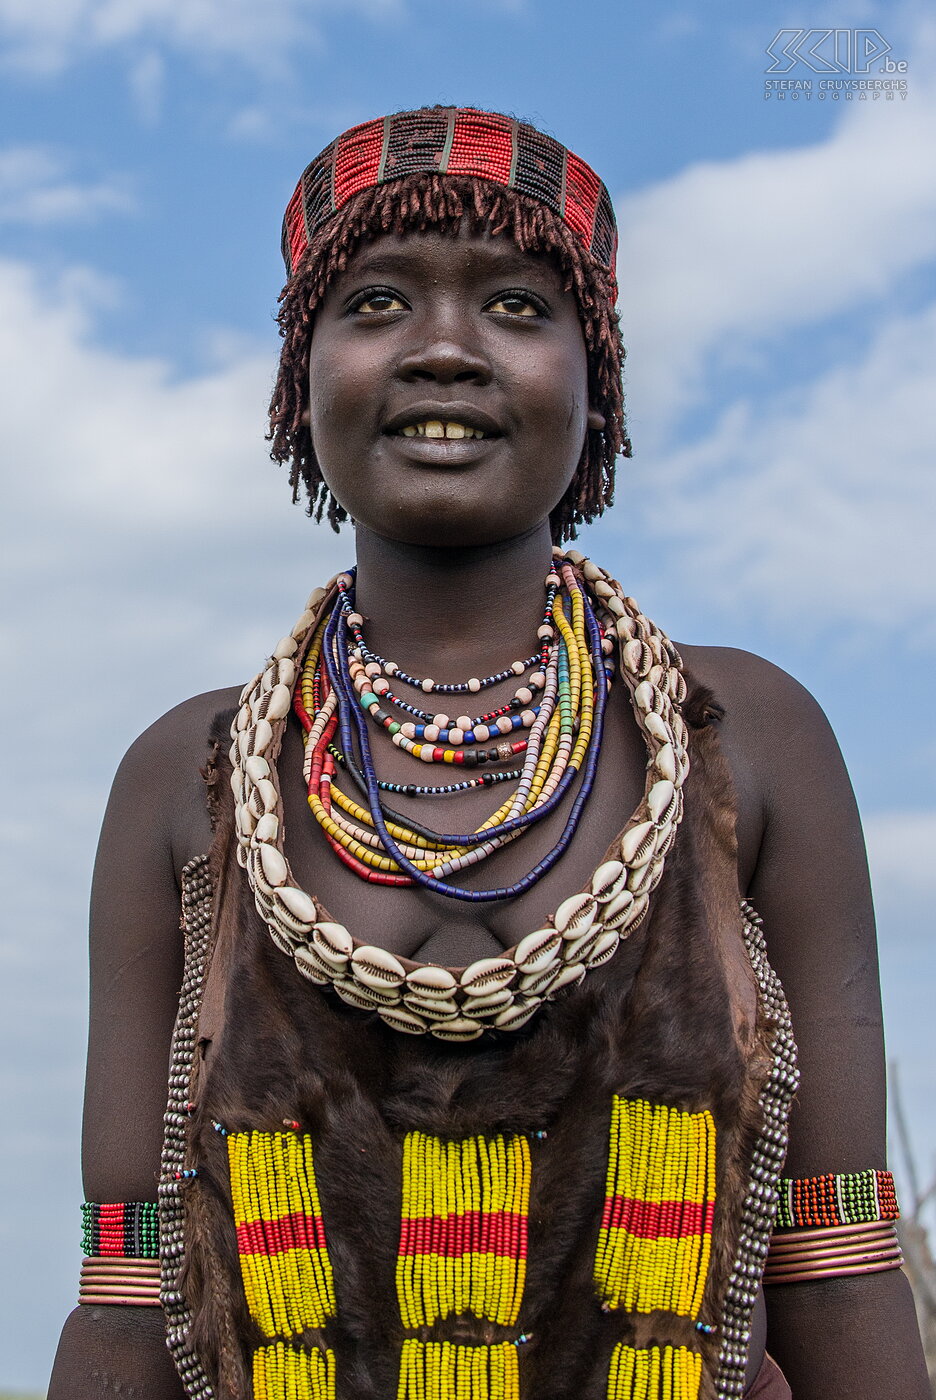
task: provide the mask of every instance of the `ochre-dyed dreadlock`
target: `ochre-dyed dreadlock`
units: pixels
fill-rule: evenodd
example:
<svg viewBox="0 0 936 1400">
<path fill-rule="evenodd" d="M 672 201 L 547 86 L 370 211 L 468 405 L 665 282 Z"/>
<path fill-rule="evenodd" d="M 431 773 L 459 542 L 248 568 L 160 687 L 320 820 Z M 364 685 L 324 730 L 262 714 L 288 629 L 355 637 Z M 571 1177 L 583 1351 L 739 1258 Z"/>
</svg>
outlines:
<svg viewBox="0 0 936 1400">
<path fill-rule="evenodd" d="M 333 279 L 344 270 L 362 243 L 385 234 L 398 235 L 431 230 L 455 236 L 462 227 L 473 235 L 509 236 L 523 252 L 550 258 L 576 299 L 587 352 L 589 402 L 605 416 L 605 428 L 588 432 L 572 482 L 550 516 L 553 539 L 557 544 L 576 536 L 577 528 L 601 514 L 613 500 L 614 466 L 617 455 L 630 456 L 631 448 L 625 427 L 622 384 L 624 352 L 615 306 L 612 274 L 592 259 L 567 224 L 541 202 L 481 178 L 419 173 L 367 188 L 355 195 L 318 230 L 281 295 L 278 319 L 283 343 L 277 379 L 270 405 L 271 458 L 289 465 L 294 503 L 303 485 L 308 497 L 308 513 L 320 522 L 324 515 L 336 531 L 348 515 L 323 481 L 305 416 L 309 403 L 308 362 L 316 311 Z"/>
</svg>

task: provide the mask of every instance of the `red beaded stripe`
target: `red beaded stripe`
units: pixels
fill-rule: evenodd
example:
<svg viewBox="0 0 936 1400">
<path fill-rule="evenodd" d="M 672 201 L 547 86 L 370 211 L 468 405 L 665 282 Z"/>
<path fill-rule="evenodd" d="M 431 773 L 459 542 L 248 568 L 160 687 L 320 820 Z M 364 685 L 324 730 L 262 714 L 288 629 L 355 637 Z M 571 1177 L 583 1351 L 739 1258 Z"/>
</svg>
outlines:
<svg viewBox="0 0 936 1400">
<path fill-rule="evenodd" d="M 339 208 L 356 193 L 377 183 L 384 137 L 384 123 L 382 119 L 376 119 L 358 126 L 345 133 L 338 141 L 335 157 L 333 188 L 335 209 Z"/>
<path fill-rule="evenodd" d="M 518 1259 L 527 1258 L 527 1216 L 509 1212 L 466 1211 L 445 1216 L 407 1217 L 402 1218 L 399 1255 L 437 1254 L 443 1257 L 454 1258 L 469 1253 L 492 1253 Z"/>
<path fill-rule="evenodd" d="M 602 1229 L 622 1228 L 640 1239 L 679 1238 L 711 1234 L 714 1214 L 714 1202 L 695 1203 L 690 1201 L 674 1200 L 660 1202 L 644 1201 L 622 1196 L 606 1197 L 602 1221 Z"/>
<path fill-rule="evenodd" d="M 579 235 L 586 248 L 591 248 L 596 211 L 601 188 L 601 184 L 595 172 L 572 152 L 568 152 L 566 159 L 565 204 L 563 216 L 572 229 Z"/>
<path fill-rule="evenodd" d="M 124 1237 L 124 1226 L 125 1214 L 124 1203 L 100 1204 L 98 1220 L 98 1244 L 97 1253 L 102 1256 L 117 1256 L 125 1254 Z"/>
<path fill-rule="evenodd" d="M 305 223 L 304 192 L 303 182 L 300 181 L 287 207 L 284 223 L 285 234 L 289 249 L 290 265 L 295 267 L 308 246 L 308 241 Z"/>
<path fill-rule="evenodd" d="M 293 1249 L 326 1249 L 326 1239 L 322 1217 L 295 1213 L 274 1218 L 250 1221 L 237 1226 L 238 1253 L 243 1255 L 252 1254 L 272 1255 Z"/>
<path fill-rule="evenodd" d="M 460 112 L 456 119 L 452 146 L 446 173 L 472 175 L 492 180 L 505 185 L 509 184 L 513 163 L 514 146 L 512 126 L 505 119 L 489 114 Z"/>
</svg>

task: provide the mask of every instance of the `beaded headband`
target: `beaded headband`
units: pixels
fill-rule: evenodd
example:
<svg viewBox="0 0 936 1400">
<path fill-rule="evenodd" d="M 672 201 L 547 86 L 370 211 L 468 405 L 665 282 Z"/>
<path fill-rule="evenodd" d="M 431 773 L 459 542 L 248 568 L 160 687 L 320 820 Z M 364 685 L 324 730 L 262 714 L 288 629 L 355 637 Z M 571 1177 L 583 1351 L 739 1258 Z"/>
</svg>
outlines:
<svg viewBox="0 0 936 1400">
<path fill-rule="evenodd" d="M 357 192 L 414 174 L 431 174 L 478 177 L 539 201 L 561 217 L 593 259 L 613 273 L 618 236 L 609 192 L 592 169 L 555 139 L 514 118 L 469 108 L 439 108 L 398 113 L 358 125 L 337 138 L 307 166 L 287 207 L 283 225 L 282 250 L 288 278 L 294 272 L 318 229 Z"/>
</svg>

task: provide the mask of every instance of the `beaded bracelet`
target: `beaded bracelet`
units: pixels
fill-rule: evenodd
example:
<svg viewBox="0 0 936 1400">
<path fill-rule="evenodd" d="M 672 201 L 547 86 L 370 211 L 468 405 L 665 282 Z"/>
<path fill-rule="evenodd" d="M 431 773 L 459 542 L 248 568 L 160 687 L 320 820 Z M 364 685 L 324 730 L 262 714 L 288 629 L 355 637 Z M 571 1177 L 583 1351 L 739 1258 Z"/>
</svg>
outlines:
<svg viewBox="0 0 936 1400">
<path fill-rule="evenodd" d="M 101 1204 L 86 1202 L 82 1205 L 82 1246 L 85 1256 L 104 1256 L 154 1260 L 158 1258 L 158 1229 L 157 1206 L 155 1202 L 125 1202 Z"/>
<path fill-rule="evenodd" d="M 849 1174 L 825 1174 L 809 1178 L 780 1180 L 778 1209 L 774 1229 L 780 1231 L 851 1225 L 898 1219 L 899 1214 L 892 1174 L 886 1171 L 868 1170 Z"/>
<path fill-rule="evenodd" d="M 900 1268 L 903 1260 L 894 1225 L 890 1222 L 873 1221 L 856 1224 L 785 1231 L 773 1238 L 767 1258 L 763 1279 L 765 1285 L 815 1281 L 819 1279 L 874 1273 Z"/>
<path fill-rule="evenodd" d="M 110 1305 L 148 1307 L 160 1306 L 160 1265 L 158 1260 L 124 1257 L 97 1257 L 84 1258 L 81 1270 L 78 1303 L 86 1305 Z"/>
</svg>

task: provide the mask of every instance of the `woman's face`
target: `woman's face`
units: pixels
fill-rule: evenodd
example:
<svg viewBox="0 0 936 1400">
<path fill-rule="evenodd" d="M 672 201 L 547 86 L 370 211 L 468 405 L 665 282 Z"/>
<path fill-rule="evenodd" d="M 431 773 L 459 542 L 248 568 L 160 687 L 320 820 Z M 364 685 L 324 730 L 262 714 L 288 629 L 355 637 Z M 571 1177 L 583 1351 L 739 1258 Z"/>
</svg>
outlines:
<svg viewBox="0 0 936 1400">
<path fill-rule="evenodd" d="M 444 546 L 485 545 L 523 534 L 542 522 L 564 494 L 579 460 L 587 427 L 601 428 L 604 419 L 588 406 L 586 352 L 574 294 L 563 289 L 560 275 L 549 261 L 521 252 L 509 238 L 431 233 L 378 237 L 363 246 L 331 287 L 317 312 L 310 353 L 310 428 L 318 462 L 327 485 L 351 516 L 375 533 L 404 543 Z"/>
</svg>

